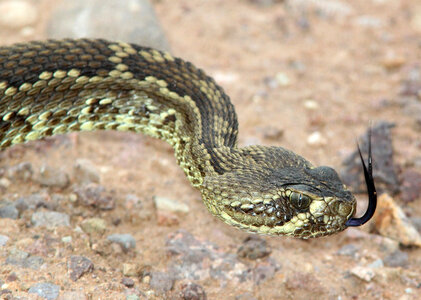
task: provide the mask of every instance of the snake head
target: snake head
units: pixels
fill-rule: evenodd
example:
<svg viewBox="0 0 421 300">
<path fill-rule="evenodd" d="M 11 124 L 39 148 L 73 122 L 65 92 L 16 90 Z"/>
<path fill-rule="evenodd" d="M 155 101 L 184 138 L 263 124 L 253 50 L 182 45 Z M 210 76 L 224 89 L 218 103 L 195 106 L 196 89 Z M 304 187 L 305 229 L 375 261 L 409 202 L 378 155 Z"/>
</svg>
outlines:
<svg viewBox="0 0 421 300">
<path fill-rule="evenodd" d="M 346 229 L 346 223 L 354 214 L 356 207 L 356 201 L 353 195 L 345 188 L 334 169 L 328 167 L 308 168 L 301 165 L 269 170 L 269 175 L 250 174 L 243 172 L 232 172 L 217 176 L 206 178 L 203 186 L 202 195 L 210 212 L 227 223 L 244 230 L 251 232 L 268 235 L 287 235 L 302 238 L 325 236 Z"/>
<path fill-rule="evenodd" d="M 323 167 L 304 169 L 304 177 L 308 180 L 300 182 L 307 182 L 307 184 L 287 184 L 284 186 L 285 190 L 281 194 L 289 199 L 290 205 L 295 208 L 295 216 L 289 222 L 278 229 L 284 233 L 303 238 L 314 237 L 329 235 L 349 227 L 361 226 L 370 220 L 373 216 L 375 212 L 377 203 L 377 194 L 374 182 L 372 171 L 371 136 L 371 130 L 368 131 L 368 168 L 365 163 L 359 146 L 357 144 L 365 179 L 369 198 L 367 210 L 361 217 L 353 217 L 356 210 L 356 202 L 355 198 L 342 182 L 335 170 L 329 167 Z"/>
<path fill-rule="evenodd" d="M 278 230 L 284 234 L 291 235 L 302 238 L 317 237 L 329 235 L 346 229 L 346 222 L 354 215 L 356 208 L 356 199 L 341 181 L 335 170 L 329 167 L 322 166 L 305 170 L 307 180 L 306 184 L 291 184 L 289 183 L 283 186 L 283 190 L 279 193 L 285 198 L 286 202 L 291 208 L 293 216 L 290 220 L 281 226 Z"/>
</svg>

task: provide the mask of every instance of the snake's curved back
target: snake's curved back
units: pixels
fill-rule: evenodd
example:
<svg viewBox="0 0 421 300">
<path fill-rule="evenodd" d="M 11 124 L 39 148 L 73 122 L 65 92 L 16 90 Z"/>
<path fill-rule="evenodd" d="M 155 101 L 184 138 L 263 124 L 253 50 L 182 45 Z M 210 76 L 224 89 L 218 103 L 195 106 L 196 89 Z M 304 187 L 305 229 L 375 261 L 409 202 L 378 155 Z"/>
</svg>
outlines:
<svg viewBox="0 0 421 300">
<path fill-rule="evenodd" d="M 234 108 L 226 94 L 209 76 L 189 63 L 163 52 L 126 43 L 115 43 L 102 40 L 84 39 L 25 43 L 0 48 L 0 148 L 5 148 L 18 143 L 72 131 L 93 130 L 114 130 L 140 132 L 165 140 L 173 146 L 178 164 L 182 167 L 193 186 L 199 189 L 209 211 L 227 223 L 248 231 L 276 235 L 283 234 L 306 238 L 330 234 L 344 229 L 346 221 L 351 218 L 355 210 L 355 199 L 346 189 L 333 169 L 326 167 L 315 168 L 305 159 L 288 150 L 278 147 L 251 146 L 244 148 L 237 148 L 238 123 Z"/>
</svg>

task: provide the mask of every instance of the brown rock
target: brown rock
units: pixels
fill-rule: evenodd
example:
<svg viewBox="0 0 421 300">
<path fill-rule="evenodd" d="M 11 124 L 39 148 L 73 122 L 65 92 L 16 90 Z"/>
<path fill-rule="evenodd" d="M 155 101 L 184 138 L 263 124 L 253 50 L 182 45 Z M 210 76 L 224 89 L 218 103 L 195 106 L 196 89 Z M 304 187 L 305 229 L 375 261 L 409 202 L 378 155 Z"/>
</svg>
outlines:
<svg viewBox="0 0 421 300">
<path fill-rule="evenodd" d="M 70 278 L 74 281 L 76 281 L 82 276 L 86 273 L 91 272 L 92 272 L 94 266 L 91 260 L 85 257 L 81 256 L 71 256 L 68 261 L 68 269 L 70 274 Z"/>
<path fill-rule="evenodd" d="M 377 211 L 374 217 L 374 225 L 381 235 L 385 236 L 398 241 L 402 244 L 408 246 L 416 246 L 421 247 L 421 236 L 402 210 L 388 194 L 384 194 L 379 197 L 378 202 Z"/>
</svg>

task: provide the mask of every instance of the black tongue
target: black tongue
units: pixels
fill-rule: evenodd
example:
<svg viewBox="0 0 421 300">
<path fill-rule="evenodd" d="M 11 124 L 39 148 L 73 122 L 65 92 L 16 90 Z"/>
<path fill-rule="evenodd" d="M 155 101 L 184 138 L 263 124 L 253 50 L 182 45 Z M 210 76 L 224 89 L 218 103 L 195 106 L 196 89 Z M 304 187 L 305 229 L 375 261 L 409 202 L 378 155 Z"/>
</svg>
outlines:
<svg viewBox="0 0 421 300">
<path fill-rule="evenodd" d="M 374 182 L 372 171 L 372 165 L 371 142 L 371 130 L 369 130 L 368 135 L 368 170 L 363 159 L 359 145 L 357 143 L 359 153 L 364 171 L 364 175 L 366 183 L 368 195 L 369 197 L 369 201 L 367 209 L 365 213 L 362 217 L 358 218 L 351 218 L 346 222 L 346 226 L 353 227 L 362 225 L 369 221 L 373 216 L 375 212 L 377 204 L 377 194 Z"/>
</svg>

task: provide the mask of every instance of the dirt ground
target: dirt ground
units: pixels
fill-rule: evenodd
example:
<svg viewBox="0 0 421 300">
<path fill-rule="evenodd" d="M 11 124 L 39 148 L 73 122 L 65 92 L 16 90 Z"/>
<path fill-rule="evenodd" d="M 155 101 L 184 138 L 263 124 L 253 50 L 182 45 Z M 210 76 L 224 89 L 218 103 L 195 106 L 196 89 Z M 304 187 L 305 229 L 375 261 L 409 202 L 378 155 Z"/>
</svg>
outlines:
<svg viewBox="0 0 421 300">
<path fill-rule="evenodd" d="M 402 170 L 412 168 L 421 172 L 421 117 L 411 109 L 406 109 L 401 89 L 413 70 L 421 68 L 421 4 L 416 1 L 364 0 L 350 1 L 341 6 L 335 1 L 225 1 L 158 0 L 153 3 L 174 54 L 192 62 L 202 68 L 222 85 L 236 107 L 240 126 L 240 145 L 258 144 L 282 146 L 301 154 L 316 165 L 329 165 L 339 170 L 343 161 L 356 147 L 356 138 L 365 132 L 369 124 L 385 120 L 397 124 L 392 131 L 395 164 Z M 2 219 L 0 233 L 10 237 L 6 246 L 0 248 L 0 282 L 15 297 L 32 297 L 26 292 L 35 283 L 43 281 L 53 282 L 61 287 L 61 294 L 71 290 L 82 299 L 125 299 L 131 292 L 141 299 L 180 299 L 183 281 L 176 281 L 170 291 L 165 293 L 152 292 L 148 280 L 141 276 L 124 276 L 121 269 L 125 262 L 165 273 L 171 259 L 165 246 L 169 236 L 182 228 L 199 240 L 214 243 L 221 252 L 234 254 L 248 235 L 224 224 L 212 217 L 201 202 L 200 194 L 192 188 L 175 162 L 171 148 L 163 142 L 139 135 L 110 132 L 95 132 L 39 141 L 7 150 L 2 154 L 1 165 L 5 169 L 23 162 L 30 162 L 36 171 L 44 164 L 71 174 L 75 161 L 82 158 L 90 161 L 99 172 L 101 185 L 109 191 L 116 203 L 114 209 L 103 210 L 82 206 L 66 206 L 58 210 L 70 215 L 71 227 L 52 229 L 31 226 L 29 214 L 15 220 Z M 421 294 L 421 250 L 417 248 L 399 248 L 409 256 L 406 266 L 382 267 L 367 281 L 351 274 L 350 270 L 357 266 L 365 266 L 388 255 L 382 240 L 366 225 L 361 228 L 348 230 L 333 236 L 306 241 L 282 237 L 263 237 L 271 249 L 270 257 L 256 260 L 240 259 L 242 267 L 254 269 L 272 259 L 280 266 L 267 280 L 224 281 L 209 277 L 202 280 L 190 280 L 201 286 L 209 299 L 417 299 Z M 46 261 L 39 270 L 26 269 L 3 263 L 13 247 L 27 251 L 39 240 L 53 240 L 40 255 Z M 44 188 L 34 181 L 15 181 L 2 190 L 3 196 L 13 200 L 34 193 L 73 195 L 72 187 L 62 189 Z M 44 0 L 38 3 L 43 12 L 42 18 L 29 37 L 0 29 L 1 43 L 6 44 L 25 40 L 45 38 L 45 25 L 56 2 Z M 136 248 L 126 253 L 111 247 L 111 254 L 99 254 L 91 248 L 111 233 L 130 233 L 136 241 Z M 187 214 L 170 216 L 171 221 L 160 219 L 153 202 L 153 196 L 166 197 L 187 204 L 190 210 Z M 68 278 L 67 262 L 70 255 L 89 257 L 95 268 L 75 282 Z M 106 235 L 94 238 L 80 232 L 80 226 L 85 218 L 100 217 L 107 222 Z M 409 216 L 421 216 L 420 198 L 410 203 L 401 202 L 398 194 L 395 199 Z M 143 207 L 137 211 L 129 208 L 125 200 L 128 194 L 137 195 Z M 357 255 L 338 255 L 338 251 L 350 243 L 357 247 Z M 134 287 L 129 289 L 122 282 L 123 277 L 134 279 Z M 360 213 L 364 209 L 366 195 L 358 195 Z M 71 247 L 60 241 L 65 236 L 73 236 Z M 17 274 L 18 280 L 7 280 L 11 273 Z"/>
</svg>

